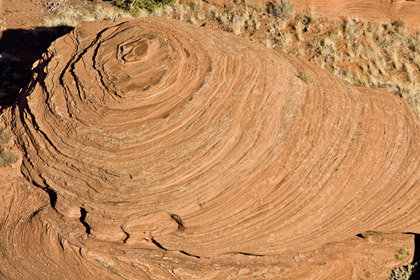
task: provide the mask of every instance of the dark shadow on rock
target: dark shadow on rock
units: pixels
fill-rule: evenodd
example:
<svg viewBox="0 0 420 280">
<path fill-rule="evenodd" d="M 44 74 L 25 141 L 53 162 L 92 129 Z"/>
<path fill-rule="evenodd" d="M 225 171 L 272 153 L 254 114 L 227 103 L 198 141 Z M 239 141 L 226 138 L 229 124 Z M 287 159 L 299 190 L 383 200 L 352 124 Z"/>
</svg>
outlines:
<svg viewBox="0 0 420 280">
<path fill-rule="evenodd" d="M 414 234 L 415 238 L 414 239 L 415 246 L 413 247 L 415 248 L 414 251 L 413 261 L 412 261 L 411 265 L 415 265 L 414 266 L 413 270 L 409 278 L 409 280 L 419 280 L 420 278 L 420 269 L 419 265 L 420 257 L 420 234 Z"/>
<path fill-rule="evenodd" d="M 420 278 L 420 272 L 418 268 L 418 263 L 413 269 L 410 276 L 409 276 L 408 280 L 419 280 Z"/>
<path fill-rule="evenodd" d="M 418 263 L 420 260 L 420 234 L 414 234 L 414 247 L 415 249 L 412 264 Z"/>
<path fill-rule="evenodd" d="M 0 111 L 14 103 L 21 88 L 27 86 L 31 79 L 32 75 L 32 66 L 35 61 L 39 59 L 48 48 L 54 40 L 70 32 L 74 28 L 67 26 L 60 26 L 58 27 L 39 27 L 31 30 L 17 29 L 11 29 L 3 31 L 0 40 Z"/>
</svg>

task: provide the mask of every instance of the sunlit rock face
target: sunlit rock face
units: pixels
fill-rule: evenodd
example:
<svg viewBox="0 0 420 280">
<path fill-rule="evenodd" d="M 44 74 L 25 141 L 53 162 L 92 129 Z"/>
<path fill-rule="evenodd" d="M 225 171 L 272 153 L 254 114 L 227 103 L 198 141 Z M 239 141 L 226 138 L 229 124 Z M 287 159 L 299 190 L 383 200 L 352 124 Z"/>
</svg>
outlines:
<svg viewBox="0 0 420 280">
<path fill-rule="evenodd" d="M 420 231 L 419 181 L 420 145 L 419 120 L 404 101 L 379 91 L 361 91 L 348 86 L 316 67 L 223 32 L 195 27 L 169 19 L 150 18 L 112 23 L 82 23 L 71 33 L 57 40 L 35 67 L 33 81 L 21 95 L 17 105 L 3 119 L 11 121 L 18 146 L 23 153 L 20 174 L 9 187 L 8 193 L 15 192 L 15 200 L 3 195 L 4 209 L 0 208 L 4 223 L 0 230 L 8 236 L 0 241 L 0 253 L 4 256 L 0 271 L 11 279 L 36 274 L 44 279 L 64 276 L 70 279 L 95 276 L 119 279 L 168 279 L 256 277 L 298 279 L 309 276 L 336 279 L 341 276 L 361 278 L 387 277 L 394 266 L 409 261 L 413 254 L 413 236 L 400 233 Z M 407 256 L 400 260 L 394 256 L 403 248 L 408 249 Z M 28 265 L 23 261 L 36 255 L 41 255 Z M 13 215 L 6 215 L 8 207 L 14 207 Z"/>
</svg>

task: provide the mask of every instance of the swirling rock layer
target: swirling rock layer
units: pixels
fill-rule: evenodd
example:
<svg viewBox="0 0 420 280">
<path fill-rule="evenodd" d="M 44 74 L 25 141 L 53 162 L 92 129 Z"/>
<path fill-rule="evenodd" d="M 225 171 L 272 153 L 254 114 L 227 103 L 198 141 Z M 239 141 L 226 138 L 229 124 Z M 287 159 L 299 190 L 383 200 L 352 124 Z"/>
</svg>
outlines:
<svg viewBox="0 0 420 280">
<path fill-rule="evenodd" d="M 413 237 L 399 233 L 420 231 L 420 205 L 417 200 L 420 190 L 418 167 L 420 163 L 419 120 L 404 101 L 381 92 L 363 92 L 347 86 L 314 66 L 222 32 L 194 27 L 177 21 L 165 19 L 143 19 L 109 23 L 83 23 L 68 35 L 57 40 L 36 66 L 34 78 L 10 116 L 18 145 L 22 151 L 21 175 L 6 193 L 16 193 L 17 201 L 4 198 L 6 208 L 20 209 L 19 200 L 27 209 L 5 217 L 3 230 L 8 230 L 0 272 L 11 278 L 35 275 L 53 278 L 60 274 L 71 279 L 80 277 L 151 278 L 204 278 L 223 279 L 241 277 L 295 278 L 386 277 L 392 267 L 402 263 L 394 257 L 401 248 L 408 248 L 412 257 Z M 36 255 L 37 259 L 29 266 L 24 259 Z M 356 235 L 364 232 L 377 232 L 359 239 Z M 29 240 L 36 240 L 34 244 L 24 245 Z M 25 250 L 34 254 L 23 255 Z"/>
</svg>

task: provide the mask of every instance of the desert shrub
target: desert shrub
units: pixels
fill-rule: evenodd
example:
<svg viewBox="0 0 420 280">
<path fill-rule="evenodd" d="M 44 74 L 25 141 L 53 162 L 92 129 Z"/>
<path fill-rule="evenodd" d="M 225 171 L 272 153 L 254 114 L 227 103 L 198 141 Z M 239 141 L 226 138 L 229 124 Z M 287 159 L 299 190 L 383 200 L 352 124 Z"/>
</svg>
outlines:
<svg viewBox="0 0 420 280">
<path fill-rule="evenodd" d="M 410 255 L 410 250 L 405 248 L 398 250 L 398 254 L 395 255 L 397 259 L 398 260 L 402 260 L 406 258 Z"/>
<path fill-rule="evenodd" d="M 278 48 L 279 48 L 282 50 L 287 50 L 288 46 L 290 45 L 292 41 L 292 37 L 291 37 L 290 33 L 284 32 L 282 33 L 277 33 L 279 34 L 275 37 L 274 38 L 274 42 Z"/>
<path fill-rule="evenodd" d="M 97 20 L 115 21 L 118 19 L 122 17 L 129 17 L 129 14 L 122 10 L 114 6 L 102 5 L 97 5 L 94 10 L 93 15 L 96 21 Z"/>
<path fill-rule="evenodd" d="M 10 141 L 11 137 L 11 136 L 6 130 L 4 127 L 0 127 L 0 144 L 4 144 Z"/>
<path fill-rule="evenodd" d="M 14 163 L 18 160 L 18 156 L 16 152 L 12 150 L 7 149 L 3 149 L 0 153 L 0 167 L 5 167 L 10 165 Z"/>
<path fill-rule="evenodd" d="M 275 2 L 269 2 L 267 5 L 267 10 L 266 8 L 267 13 L 273 17 L 278 18 L 285 19 L 292 18 L 294 14 L 294 5 L 290 3 L 286 0 L 278 0 Z"/>
<path fill-rule="evenodd" d="M 115 6 L 123 8 L 129 11 L 133 16 L 137 16 L 139 14 L 140 10 L 145 10 L 151 13 L 158 7 L 161 7 L 170 4 L 174 2 L 174 0 L 116 0 L 115 2 Z"/>
</svg>

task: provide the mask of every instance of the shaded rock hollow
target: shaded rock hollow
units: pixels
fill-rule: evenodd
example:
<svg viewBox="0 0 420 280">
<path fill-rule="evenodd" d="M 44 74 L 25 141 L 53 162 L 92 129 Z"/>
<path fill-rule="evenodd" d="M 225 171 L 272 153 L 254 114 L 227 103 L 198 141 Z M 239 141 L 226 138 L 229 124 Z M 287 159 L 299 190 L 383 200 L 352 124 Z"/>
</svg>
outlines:
<svg viewBox="0 0 420 280">
<path fill-rule="evenodd" d="M 263 272 L 268 278 L 336 277 L 385 277 L 391 268 L 401 262 L 394 257 L 398 250 L 408 247 L 413 254 L 413 237 L 403 232 L 419 232 L 419 205 L 416 199 L 420 190 L 418 169 L 420 161 L 418 118 L 403 100 L 380 91 L 363 91 L 348 86 L 316 67 L 225 33 L 191 26 L 170 19 L 142 19 L 111 23 L 83 23 L 68 35 L 57 40 L 35 67 L 33 81 L 20 96 L 17 106 L 3 118 L 12 123 L 16 141 L 22 152 L 21 174 L 10 187 L 17 193 L 35 192 L 38 202 L 13 218 L 8 218 L 3 229 L 10 231 L 8 240 L 31 238 L 39 241 L 45 260 L 33 263 L 33 268 L 6 271 L 12 275 L 33 275 L 31 269 L 44 277 L 52 277 L 44 267 L 52 263 L 61 268 L 61 273 L 71 279 L 83 275 L 130 278 L 187 278 L 195 276 L 217 279 L 229 277 L 257 277 Z M 5 250 L 3 267 L 16 267 L 15 259 Z M 364 232 L 376 232 L 363 239 L 355 236 Z"/>
</svg>

